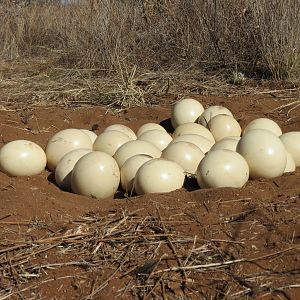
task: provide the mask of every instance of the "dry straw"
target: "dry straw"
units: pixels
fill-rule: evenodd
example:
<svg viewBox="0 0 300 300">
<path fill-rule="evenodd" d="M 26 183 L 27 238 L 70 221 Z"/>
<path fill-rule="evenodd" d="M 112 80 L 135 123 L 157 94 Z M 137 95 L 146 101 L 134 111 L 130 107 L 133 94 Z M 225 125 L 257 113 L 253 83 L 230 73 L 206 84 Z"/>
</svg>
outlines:
<svg viewBox="0 0 300 300">
<path fill-rule="evenodd" d="M 227 239 L 218 239 L 204 240 L 194 236 L 181 233 L 175 229 L 184 226 L 189 226 L 193 223 L 187 215 L 165 218 L 157 207 L 157 214 L 143 216 L 141 208 L 132 212 L 122 211 L 101 216 L 96 214 L 89 214 L 70 221 L 67 229 L 61 229 L 38 238 L 28 238 L 28 232 L 33 233 L 47 228 L 47 224 L 36 220 L 32 222 L 20 222 L 19 233 L 17 239 L 3 239 L 1 242 L 0 259 L 2 282 L 0 290 L 0 300 L 8 299 L 14 296 L 26 298 L 29 291 L 37 291 L 46 283 L 68 279 L 72 279 L 74 283 L 90 275 L 94 280 L 90 287 L 84 290 L 81 299 L 96 299 L 107 286 L 113 278 L 119 278 L 125 284 L 117 290 L 118 297 L 132 295 L 139 299 L 159 298 L 174 299 L 174 291 L 184 299 L 188 299 L 192 296 L 198 297 L 212 292 L 217 294 L 221 291 L 213 285 L 207 286 L 201 282 L 201 274 L 222 279 L 231 283 L 231 288 L 225 292 L 230 299 L 238 299 L 242 295 L 259 295 L 263 293 L 300 287 L 298 283 L 278 287 L 278 278 L 285 279 L 293 274 L 286 270 L 281 272 L 260 266 L 259 261 L 280 263 L 284 256 L 295 255 L 300 248 L 295 245 L 260 256 L 255 255 L 250 257 L 233 257 L 227 254 L 225 245 L 230 245 L 243 250 L 246 241 Z M 71 273 L 69 269 L 68 275 L 52 276 L 51 271 L 67 267 L 80 268 L 82 272 Z M 252 265 L 259 269 L 261 273 L 240 273 L 240 268 L 242 264 Z M 3 220 L 11 216 L 2 217 L 1 226 L 15 225 Z M 46 261 L 42 257 L 49 257 Z"/>
<path fill-rule="evenodd" d="M 234 71 L 236 67 L 246 75 L 255 74 L 263 77 L 284 78 L 293 78 L 299 76 L 300 56 L 300 2 L 296 0 L 193 0 L 155 1 L 137 0 L 122 1 L 114 0 L 90 0 L 72 1 L 79 4 L 60 5 L 58 1 L 43 0 L 17 1 L 3 0 L 0 5 L 0 56 L 4 59 L 33 56 L 58 56 L 62 63 L 72 67 L 97 68 L 104 69 L 106 74 L 118 72 L 120 63 L 128 65 L 130 70 L 135 64 L 138 69 L 159 70 L 177 67 L 183 68 L 190 67 L 198 68 L 205 66 L 214 69 L 226 68 Z"/>
</svg>

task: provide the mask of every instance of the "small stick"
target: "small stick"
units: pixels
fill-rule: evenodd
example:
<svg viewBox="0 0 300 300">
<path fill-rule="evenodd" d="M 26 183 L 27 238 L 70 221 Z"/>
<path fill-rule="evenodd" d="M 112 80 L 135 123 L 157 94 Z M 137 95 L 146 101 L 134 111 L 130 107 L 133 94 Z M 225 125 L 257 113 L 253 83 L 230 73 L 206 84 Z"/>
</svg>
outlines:
<svg viewBox="0 0 300 300">
<path fill-rule="evenodd" d="M 181 260 L 174 246 L 174 245 L 169 237 L 167 237 L 168 244 L 171 249 L 177 260 L 178 264 L 183 272 L 184 282 L 185 284 L 187 281 L 187 276 L 185 271 Z M 162 221 L 161 215 L 159 209 L 157 208 L 158 215 L 160 220 L 160 222 L 164 231 L 164 233 L 167 233 L 164 223 Z"/>
<path fill-rule="evenodd" d="M 13 246 L 0 250 L 0 254 L 3 253 L 7 252 L 21 248 L 25 247 L 29 244 L 27 243 L 23 243 L 18 245 Z"/>
<path fill-rule="evenodd" d="M 37 127 L 38 131 L 38 133 L 42 133 L 41 132 L 38 121 L 36 116 L 34 116 Z"/>
<path fill-rule="evenodd" d="M 56 247 L 57 246 L 61 244 L 59 243 L 52 245 L 43 249 L 39 250 L 35 252 L 33 250 L 33 252 L 26 255 L 25 255 L 18 257 L 14 256 L 11 260 L 14 261 L 20 261 L 18 260 L 29 258 L 30 256 L 34 256 L 41 253 L 45 252 L 51 249 Z M 1 264 L 6 263 L 8 263 L 10 260 L 6 259 L 8 260 L 1 261 Z"/>
<path fill-rule="evenodd" d="M 152 293 L 160 282 L 162 282 L 163 278 L 165 274 L 164 272 L 163 274 L 161 274 L 160 278 L 157 280 L 156 281 L 150 291 L 150 293 L 149 291 L 145 297 L 146 300 Z"/>
<path fill-rule="evenodd" d="M 273 288 L 268 292 L 262 295 L 261 298 L 263 298 L 268 295 L 272 293 L 272 292 L 281 291 L 286 290 L 284 289 L 300 288 L 300 284 L 292 284 L 294 285 L 289 285 L 276 288 Z"/>
<path fill-rule="evenodd" d="M 127 214 L 126 216 L 120 217 L 111 221 L 106 224 L 107 225 L 111 224 L 115 222 L 118 222 L 114 227 L 110 228 L 104 236 L 105 237 L 109 236 L 113 231 L 114 231 L 122 224 L 131 216 L 136 214 L 139 210 L 140 211 L 144 209 L 138 209 L 132 212 Z M 96 254 L 99 249 L 101 246 L 103 242 L 100 241 L 96 247 L 93 251 L 92 254 Z"/>
<path fill-rule="evenodd" d="M 188 270 L 192 270 L 208 268 L 221 267 L 239 263 L 242 262 L 249 262 L 249 263 L 253 262 L 267 258 L 287 252 L 293 250 L 300 248 L 300 247 L 291 247 L 293 248 L 288 248 L 284 250 L 273 253 L 255 258 L 249 259 L 245 258 L 234 260 L 227 261 L 219 263 L 214 263 L 199 265 L 188 266 L 182 267 L 173 267 L 161 270 L 156 271 L 153 275 L 159 274 L 163 272 L 176 271 Z"/>
<path fill-rule="evenodd" d="M 271 110 L 270 112 L 272 112 L 283 109 L 284 108 L 288 107 L 300 102 L 300 100 L 295 100 L 297 101 L 294 101 L 290 103 L 282 105 L 281 105 L 278 107 Z"/>
<path fill-rule="evenodd" d="M 121 265 L 117 268 L 115 270 L 100 286 L 96 289 L 92 291 L 92 293 L 84 298 L 84 299 L 89 300 L 89 299 L 93 299 L 95 295 L 99 293 L 102 289 L 106 287 L 109 282 L 116 274 L 119 270 L 121 268 L 122 264 L 119 264 Z"/>
<path fill-rule="evenodd" d="M 276 288 L 274 288 L 274 291 L 287 289 L 292 288 L 300 288 L 300 284 L 291 284 L 293 285 L 288 285 Z"/>
<path fill-rule="evenodd" d="M 190 258 L 195 248 L 197 237 L 195 234 L 193 244 L 191 249 L 188 254 L 184 262 L 184 265 L 185 267 Z"/>
<path fill-rule="evenodd" d="M 0 221 L 0 224 L 11 225 L 19 225 L 28 226 L 32 224 L 32 222 L 28 222 L 24 221 L 15 222 L 11 221 L 12 222 L 6 221 Z"/>
<path fill-rule="evenodd" d="M 206 241 L 217 242 L 231 243 L 236 244 L 245 244 L 245 242 L 241 241 L 228 240 L 216 239 L 210 239 L 212 240 L 208 240 Z"/>
<path fill-rule="evenodd" d="M 245 211 L 239 214 L 226 217 L 225 218 L 224 224 L 225 223 L 231 223 L 239 220 L 244 218 L 250 214 L 256 211 L 256 209 L 251 209 L 246 211 Z"/>
<path fill-rule="evenodd" d="M 154 274 L 154 275 L 159 274 L 164 272 L 177 271 L 188 270 L 192 270 L 206 268 L 210 268 L 224 266 L 235 264 L 241 262 L 245 262 L 248 260 L 244 259 L 236 259 L 238 260 L 233 260 L 220 263 L 214 263 L 201 265 L 197 265 L 180 267 L 173 267 L 160 270 L 156 271 Z"/>
<path fill-rule="evenodd" d="M 225 201 L 221 200 L 217 201 L 217 202 L 222 204 L 225 203 L 238 202 L 243 201 L 247 201 L 253 199 L 251 198 L 240 198 L 242 199 L 227 200 L 223 200 Z"/>
<path fill-rule="evenodd" d="M 6 215 L 2 217 L 0 217 L 0 220 L 6 219 L 7 218 L 13 215 L 11 214 L 7 214 L 9 215 Z"/>
<path fill-rule="evenodd" d="M 297 104 L 293 107 L 289 109 L 286 115 L 289 116 L 291 112 L 295 109 L 300 106 L 300 100 L 295 103 L 299 102 L 297 103 L 299 104 Z"/>
<path fill-rule="evenodd" d="M 8 261 L 9 267 L 11 271 L 12 276 L 17 284 L 18 282 L 19 284 L 18 276 L 18 272 L 17 272 L 12 264 L 12 262 L 10 258 L 10 255 L 8 255 Z"/>
<path fill-rule="evenodd" d="M 272 93 L 287 92 L 297 91 L 300 89 L 296 88 L 291 88 L 293 89 L 286 89 L 276 90 L 272 90 L 257 92 L 252 93 L 254 94 L 258 94 L 256 95 L 263 94 L 268 94 Z"/>
<path fill-rule="evenodd" d="M 97 265 L 89 262 L 79 261 L 69 261 L 71 262 L 62 263 L 44 264 L 45 265 L 32 266 L 28 267 L 28 269 L 35 270 L 43 269 L 45 268 L 49 269 L 57 267 L 68 266 L 92 266 Z"/>
<path fill-rule="evenodd" d="M 65 276 L 53 278 L 48 279 L 41 282 L 35 285 L 33 285 L 23 288 L 23 289 L 12 292 L 9 292 L 8 294 L 1 296 L 0 295 L 0 300 L 4 300 L 9 298 L 14 295 L 19 294 L 28 290 L 36 288 L 42 284 L 56 280 L 59 280 L 69 278 L 73 278 L 76 276 L 72 275 L 69 275 Z"/>
</svg>

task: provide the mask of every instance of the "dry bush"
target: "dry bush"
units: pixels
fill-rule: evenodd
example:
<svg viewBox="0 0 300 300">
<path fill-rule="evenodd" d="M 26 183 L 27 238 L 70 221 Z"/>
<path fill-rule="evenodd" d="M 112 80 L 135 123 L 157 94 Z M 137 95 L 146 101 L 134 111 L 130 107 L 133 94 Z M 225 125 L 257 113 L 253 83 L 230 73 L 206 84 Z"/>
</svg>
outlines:
<svg viewBox="0 0 300 300">
<path fill-rule="evenodd" d="M 262 66 L 275 78 L 293 78 L 299 76 L 300 66 L 300 2 L 296 0 L 273 1 L 267 0 L 255 0 L 253 6 L 253 17 L 255 25 L 255 30 L 257 33 L 255 41 L 256 46 L 259 50 Z"/>
<path fill-rule="evenodd" d="M 0 3 L 0 56 L 4 59 L 13 59 L 20 56 L 45 55 L 49 53 L 55 53 L 59 55 L 61 62 L 74 66 L 103 69 L 108 73 L 119 70 L 121 65 L 134 66 L 150 70 L 160 70 L 164 68 L 208 67 L 214 68 L 238 69 L 252 75 L 277 78 L 290 78 L 299 76 L 300 46 L 300 2 L 296 0 L 185 0 L 129 0 L 125 1 L 115 0 L 83 0 L 78 4 L 61 5 L 56 1 L 31 1 L 31 5 L 17 5 L 8 0 Z"/>
</svg>

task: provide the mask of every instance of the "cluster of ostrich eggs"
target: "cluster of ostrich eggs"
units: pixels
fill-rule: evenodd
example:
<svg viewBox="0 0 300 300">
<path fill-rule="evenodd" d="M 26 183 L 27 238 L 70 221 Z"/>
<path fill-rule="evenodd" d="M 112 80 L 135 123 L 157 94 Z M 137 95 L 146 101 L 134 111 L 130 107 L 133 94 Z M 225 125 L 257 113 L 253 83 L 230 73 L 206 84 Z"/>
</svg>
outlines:
<svg viewBox="0 0 300 300">
<path fill-rule="evenodd" d="M 39 174 L 47 167 L 54 175 L 57 186 L 63 190 L 100 199 L 111 197 L 118 191 L 123 191 L 126 195 L 170 192 L 181 188 L 190 177 L 195 178 L 200 188 L 232 187 L 237 188 L 243 187 L 249 179 L 278 177 L 287 172 L 293 172 L 300 164 L 300 131 L 296 131 L 283 133 L 279 125 L 272 120 L 265 118 L 256 118 L 243 129 L 228 108 L 216 105 L 205 108 L 196 99 L 184 99 L 177 102 L 173 107 L 171 115 L 172 133 L 168 132 L 164 127 L 156 123 L 144 123 L 135 133 L 129 126 L 114 124 L 104 128 L 99 135 L 85 129 L 64 129 L 54 134 L 49 140 L 44 150 L 34 142 L 23 140 L 18 140 L 7 143 L 0 150 L 0 170 L 11 176 L 30 176 Z"/>
</svg>

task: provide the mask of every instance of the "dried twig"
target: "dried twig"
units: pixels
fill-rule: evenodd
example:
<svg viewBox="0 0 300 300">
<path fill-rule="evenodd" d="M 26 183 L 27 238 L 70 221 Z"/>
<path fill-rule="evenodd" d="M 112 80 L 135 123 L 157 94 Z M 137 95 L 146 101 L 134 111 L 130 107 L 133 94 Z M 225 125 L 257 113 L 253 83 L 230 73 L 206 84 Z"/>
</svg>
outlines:
<svg viewBox="0 0 300 300">
<path fill-rule="evenodd" d="M 108 286 L 112 278 L 130 278 L 130 286 L 120 290 L 124 295 L 129 293 L 138 294 L 146 298 L 152 296 L 167 299 L 172 291 L 172 283 L 181 288 L 186 295 L 193 290 L 195 274 L 201 272 L 223 272 L 223 277 L 231 266 L 247 263 L 253 263 L 259 269 L 257 261 L 277 259 L 289 251 L 298 250 L 300 247 L 292 247 L 266 255 L 250 258 L 240 258 L 225 260 L 226 255 L 219 244 L 228 244 L 236 247 L 245 246 L 248 241 L 237 241 L 214 238 L 208 239 L 201 239 L 194 236 L 180 234 L 174 228 L 192 223 L 185 220 L 186 216 L 180 214 L 173 217 L 163 218 L 161 212 L 157 209 L 158 218 L 150 215 L 138 216 L 143 212 L 139 210 L 131 212 L 123 211 L 103 216 L 92 214 L 84 216 L 68 224 L 71 228 L 48 233 L 48 236 L 28 240 L 26 233 L 23 239 L 19 235 L 17 240 L 11 240 L 5 239 L 1 241 L 0 259 L 1 271 L 4 277 L 10 281 L 10 288 L 0 291 L 0 299 L 6 299 L 14 295 L 21 295 L 27 291 L 27 286 L 34 288 L 45 282 L 53 280 L 51 273 L 53 269 L 77 267 L 83 268 L 84 272 L 91 272 L 98 278 L 91 287 L 89 294 L 84 296 L 86 300 L 96 297 Z M 271 271 L 261 276 L 250 274 L 251 278 L 244 276 L 246 280 L 256 281 L 271 275 Z M 245 295 L 250 291 L 242 284 L 240 290 L 232 291 L 229 295 Z M 42 253 L 46 254 L 51 253 L 52 260 L 44 262 L 34 259 Z M 19 231 L 27 232 L 27 227 L 19 227 Z M 30 285 L 31 282 L 37 282 L 37 285 Z M 230 280 L 228 273 L 226 278 Z M 240 215 L 233 215 L 234 218 Z M 172 230 L 167 226 L 172 226 Z"/>
<path fill-rule="evenodd" d="M 154 274 L 159 274 L 164 272 L 177 271 L 187 270 L 206 269 L 222 267 L 239 263 L 243 263 L 247 262 L 249 263 L 253 262 L 272 257 L 276 256 L 285 252 L 287 252 L 293 250 L 300 249 L 300 247 L 292 247 L 284 250 L 280 251 L 270 254 L 250 259 L 251 258 L 245 258 L 233 260 L 217 263 L 206 264 L 200 265 L 196 265 L 180 267 L 174 267 L 156 271 Z"/>
</svg>

